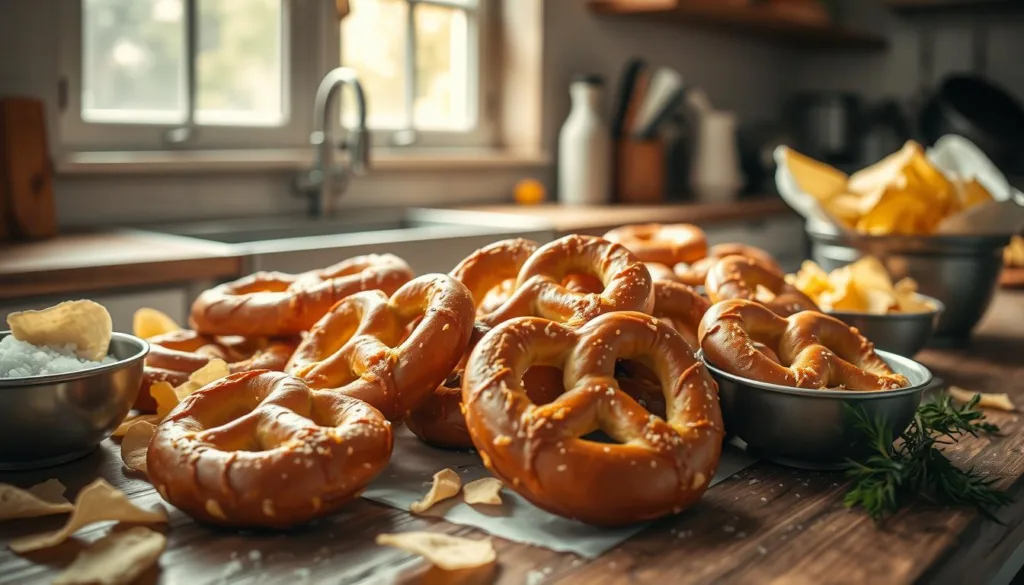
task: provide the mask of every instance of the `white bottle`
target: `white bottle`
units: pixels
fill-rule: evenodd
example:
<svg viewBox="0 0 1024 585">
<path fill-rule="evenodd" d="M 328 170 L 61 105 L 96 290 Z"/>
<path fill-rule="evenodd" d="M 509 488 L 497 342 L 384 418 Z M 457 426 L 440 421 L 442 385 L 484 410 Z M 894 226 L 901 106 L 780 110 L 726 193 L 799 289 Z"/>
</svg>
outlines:
<svg viewBox="0 0 1024 585">
<path fill-rule="evenodd" d="M 736 136 L 736 118 L 734 113 L 725 111 L 708 110 L 701 113 L 698 133 L 697 146 L 692 169 L 692 188 L 699 201 L 711 203 L 719 203 L 733 201 L 742 187 L 743 181 L 740 167 Z"/>
<path fill-rule="evenodd" d="M 568 205 L 602 205 L 610 202 L 610 189 L 611 149 L 609 129 L 599 112 L 603 81 L 600 77 L 591 75 L 582 77 L 573 82 L 570 88 L 572 107 L 569 115 L 560 131 L 558 155 L 558 196 L 561 203 Z"/>
</svg>

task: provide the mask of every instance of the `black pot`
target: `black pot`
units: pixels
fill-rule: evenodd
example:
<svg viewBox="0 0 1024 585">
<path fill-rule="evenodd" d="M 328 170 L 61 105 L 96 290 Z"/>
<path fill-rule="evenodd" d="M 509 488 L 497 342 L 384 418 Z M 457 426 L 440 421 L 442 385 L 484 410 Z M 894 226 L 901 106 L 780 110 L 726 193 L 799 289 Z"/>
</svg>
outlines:
<svg viewBox="0 0 1024 585">
<path fill-rule="evenodd" d="M 923 139 L 929 144 L 933 144 L 943 135 L 956 134 L 971 140 L 1004 172 L 1014 174 L 1024 173 L 1024 109 L 1016 99 L 1004 90 L 982 78 L 965 75 L 953 75 L 945 79 L 928 101 L 921 114 L 921 130 Z"/>
</svg>

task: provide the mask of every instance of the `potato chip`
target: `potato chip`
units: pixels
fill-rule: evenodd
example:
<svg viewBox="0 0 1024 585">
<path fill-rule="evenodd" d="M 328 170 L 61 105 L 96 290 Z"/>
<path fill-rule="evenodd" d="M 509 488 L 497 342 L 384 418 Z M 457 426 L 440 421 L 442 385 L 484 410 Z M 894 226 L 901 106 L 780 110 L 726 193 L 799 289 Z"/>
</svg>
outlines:
<svg viewBox="0 0 1024 585">
<path fill-rule="evenodd" d="M 129 585 L 156 563 L 166 546 L 166 537 L 162 534 L 141 526 L 113 532 L 95 542 L 78 554 L 74 561 L 52 581 L 53 585 Z"/>
<path fill-rule="evenodd" d="M 113 437 L 123 437 L 132 426 L 138 423 L 144 422 L 148 422 L 152 424 L 156 424 L 163 418 L 157 414 L 140 414 L 130 413 L 111 435 Z"/>
<path fill-rule="evenodd" d="M 947 388 L 949 394 L 955 400 L 962 403 L 967 403 L 976 396 L 980 396 L 977 405 L 983 408 L 990 408 L 1007 411 L 1014 411 L 1016 407 L 1009 397 L 1007 393 L 984 393 L 974 392 L 952 385 Z"/>
<path fill-rule="evenodd" d="M 848 265 L 833 271 L 827 278 L 832 288 L 820 295 L 822 303 L 820 307 L 825 310 L 859 312 L 864 311 L 867 305 L 867 301 L 860 293 L 859 289 L 854 285 L 852 267 Z"/>
<path fill-rule="evenodd" d="M 126 467 L 133 470 L 148 474 L 146 458 L 150 442 L 156 430 L 156 426 L 149 422 L 141 421 L 130 428 L 124 437 L 121 446 L 121 456 Z"/>
<path fill-rule="evenodd" d="M 786 149 L 786 162 L 791 173 L 800 189 L 821 201 L 827 200 L 842 192 L 846 188 L 847 180 L 847 175 L 831 166 L 799 153 L 791 149 Z"/>
<path fill-rule="evenodd" d="M 11 549 L 20 554 L 51 547 L 61 544 L 82 527 L 93 523 L 114 520 L 133 523 L 166 523 L 168 519 L 166 511 L 163 507 L 158 506 L 150 510 L 140 508 L 131 502 L 123 492 L 115 488 L 102 479 L 97 479 L 82 490 L 77 498 L 71 515 L 64 527 L 57 531 L 31 535 L 11 540 L 8 545 Z"/>
<path fill-rule="evenodd" d="M 499 479 L 492 477 L 486 477 L 467 483 L 463 489 L 464 501 L 468 504 L 476 504 L 499 505 L 502 503 L 500 492 L 503 487 L 502 483 Z"/>
<path fill-rule="evenodd" d="M 112 332 L 112 320 L 107 310 L 101 305 L 89 300 L 66 301 L 49 308 L 37 311 L 31 310 L 12 313 L 7 317 L 7 322 L 14 337 L 18 340 L 38 346 L 57 347 L 71 345 L 75 346 L 77 354 L 82 358 L 92 361 L 100 361 L 107 356 Z"/>
<path fill-rule="evenodd" d="M 13 519 L 37 517 L 71 512 L 75 507 L 63 497 L 65 488 L 59 481 L 53 479 L 33 486 L 25 490 L 9 484 L 0 484 L 0 521 Z"/>
<path fill-rule="evenodd" d="M 803 261 L 799 270 L 795 275 L 786 275 L 786 282 L 792 286 L 796 287 L 814 300 L 815 300 L 824 292 L 832 289 L 828 274 L 817 264 L 810 260 Z"/>
<path fill-rule="evenodd" d="M 158 310 L 144 307 L 139 309 L 134 313 L 133 320 L 133 334 L 138 337 L 146 339 L 174 331 L 182 329 L 174 320 L 164 313 Z"/>
<path fill-rule="evenodd" d="M 1009 244 L 1004 251 L 1004 265 L 1012 267 L 1024 267 L 1024 236 L 1018 235 L 1013 235 Z"/>
<path fill-rule="evenodd" d="M 230 371 L 227 364 L 224 360 L 218 358 L 214 358 L 201 368 L 190 375 L 188 380 L 180 386 L 173 390 L 179 402 L 192 393 L 203 387 L 229 375 Z"/>
<path fill-rule="evenodd" d="M 158 381 L 151 385 L 149 391 L 157 405 L 156 410 L 156 415 L 161 420 L 169 414 L 179 402 L 175 389 L 171 384 L 165 381 Z"/>
<path fill-rule="evenodd" d="M 397 534 L 379 534 L 375 540 L 378 545 L 391 546 L 424 557 L 427 561 L 441 569 L 451 571 L 479 567 L 493 563 L 496 559 L 496 553 L 490 538 L 476 540 L 458 537 L 440 533 L 424 532 L 408 532 Z"/>
<path fill-rule="evenodd" d="M 433 482 L 429 491 L 421 500 L 414 502 L 410 505 L 410 511 L 414 513 L 421 513 L 427 510 L 437 503 L 454 496 L 458 493 L 461 487 L 461 479 L 456 472 L 450 469 L 444 469 L 434 474 L 433 478 Z"/>
</svg>

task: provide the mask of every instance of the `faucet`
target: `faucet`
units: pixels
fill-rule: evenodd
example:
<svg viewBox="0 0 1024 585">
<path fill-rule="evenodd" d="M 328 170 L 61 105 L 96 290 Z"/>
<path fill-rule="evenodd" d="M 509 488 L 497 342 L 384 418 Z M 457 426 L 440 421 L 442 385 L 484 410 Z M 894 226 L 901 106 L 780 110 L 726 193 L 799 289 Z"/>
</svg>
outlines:
<svg viewBox="0 0 1024 585">
<path fill-rule="evenodd" d="M 342 194 L 347 186 L 349 174 L 361 176 L 368 173 L 370 165 L 370 136 L 366 124 L 366 101 L 362 86 L 354 70 L 346 67 L 339 67 L 329 72 L 322 80 L 317 90 L 314 105 L 314 129 L 310 136 L 310 143 L 315 149 L 314 167 L 309 171 L 300 174 L 297 183 L 299 193 L 308 197 L 311 217 L 323 218 L 330 213 L 335 191 Z M 340 87 L 347 84 L 354 90 L 358 118 L 356 127 L 348 130 L 346 138 L 340 147 L 348 151 L 348 168 L 341 164 L 336 168 L 333 162 L 333 152 L 335 145 L 329 131 L 331 124 L 332 101 L 340 92 Z"/>
</svg>

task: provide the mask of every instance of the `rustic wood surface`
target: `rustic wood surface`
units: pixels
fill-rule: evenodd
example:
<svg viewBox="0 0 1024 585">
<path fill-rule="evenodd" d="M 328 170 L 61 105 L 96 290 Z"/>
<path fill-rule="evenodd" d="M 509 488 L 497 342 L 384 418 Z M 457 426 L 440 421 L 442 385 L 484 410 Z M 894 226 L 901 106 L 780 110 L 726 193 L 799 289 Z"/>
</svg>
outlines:
<svg viewBox="0 0 1024 585">
<path fill-rule="evenodd" d="M 1018 480 L 1024 471 L 1024 426 L 1018 413 L 990 412 L 988 417 L 1003 428 L 1003 436 L 964 439 L 950 454 L 959 463 L 1000 479 L 998 485 L 1014 494 L 1015 502 L 998 513 L 1003 525 L 984 519 L 972 511 L 914 504 L 879 529 L 860 512 L 845 510 L 840 501 L 847 484 L 841 474 L 796 471 L 761 462 L 711 489 L 694 509 L 656 524 L 594 561 L 497 539 L 498 564 L 487 571 L 448 574 L 428 567 L 416 557 L 373 544 L 374 535 L 384 532 L 427 530 L 479 537 L 478 531 L 359 500 L 339 514 L 290 533 L 234 533 L 201 526 L 175 511 L 167 531 L 170 546 L 161 559 L 161 569 L 149 572 L 140 582 L 201 584 L 216 583 L 328 583 L 501 583 L 671 584 L 738 583 L 833 584 L 988 583 L 1024 540 L 1024 505 Z M 968 349 L 924 351 L 918 358 L 947 382 L 978 391 L 1010 393 L 1018 404 L 1024 403 L 1024 292 L 1001 292 Z M 6 542 L 16 536 L 61 526 L 64 516 L 0 524 L 0 584 L 47 582 L 83 545 L 107 532 L 107 526 L 90 527 L 62 546 L 21 557 L 6 549 Z M 116 445 L 108 441 L 90 457 L 62 467 L 34 472 L 0 474 L 0 481 L 26 486 L 55 476 L 63 481 L 72 495 L 100 475 L 144 505 L 159 499 L 145 479 L 125 474 Z"/>
<path fill-rule="evenodd" d="M 104 232 L 69 234 L 38 242 L 0 245 L 0 300 L 32 297 L 53 294 L 153 285 L 237 276 L 241 270 L 241 259 L 229 253 L 226 247 L 218 244 L 159 234 L 125 230 Z"/>
</svg>

